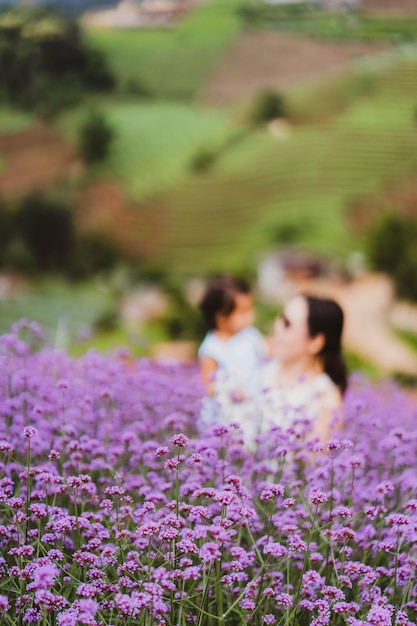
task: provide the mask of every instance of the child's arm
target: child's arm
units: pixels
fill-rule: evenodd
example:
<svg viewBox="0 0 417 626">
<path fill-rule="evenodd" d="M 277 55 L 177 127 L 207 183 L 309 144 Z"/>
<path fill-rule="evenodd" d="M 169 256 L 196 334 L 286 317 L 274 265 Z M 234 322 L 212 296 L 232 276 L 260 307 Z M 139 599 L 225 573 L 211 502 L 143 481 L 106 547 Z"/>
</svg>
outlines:
<svg viewBox="0 0 417 626">
<path fill-rule="evenodd" d="M 265 347 L 266 357 L 270 359 L 274 356 L 274 347 L 275 349 L 274 342 L 274 338 L 271 336 L 266 336 L 265 338 L 264 336 L 264 341 Z"/>
<path fill-rule="evenodd" d="M 206 356 L 202 356 L 199 361 L 201 377 L 207 393 L 208 395 L 212 396 L 216 393 L 213 385 L 213 376 L 217 369 L 218 365 L 216 361 L 212 357 Z"/>
</svg>

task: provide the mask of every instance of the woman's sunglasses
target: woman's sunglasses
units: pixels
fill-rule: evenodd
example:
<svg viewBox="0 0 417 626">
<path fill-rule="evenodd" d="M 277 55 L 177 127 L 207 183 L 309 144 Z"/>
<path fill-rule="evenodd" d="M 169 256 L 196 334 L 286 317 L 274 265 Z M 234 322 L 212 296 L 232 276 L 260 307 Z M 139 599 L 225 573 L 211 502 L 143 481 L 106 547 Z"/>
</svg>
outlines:
<svg viewBox="0 0 417 626">
<path fill-rule="evenodd" d="M 280 318 L 282 321 L 285 328 L 289 328 L 291 326 L 291 322 L 290 321 L 286 316 L 285 314 L 281 314 Z"/>
</svg>

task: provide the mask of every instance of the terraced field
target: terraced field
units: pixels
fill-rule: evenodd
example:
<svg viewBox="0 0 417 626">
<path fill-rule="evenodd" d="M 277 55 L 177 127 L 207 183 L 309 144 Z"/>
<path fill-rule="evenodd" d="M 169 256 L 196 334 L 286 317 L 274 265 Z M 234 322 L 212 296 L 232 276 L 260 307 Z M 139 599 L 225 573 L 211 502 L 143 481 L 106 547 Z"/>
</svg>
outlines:
<svg viewBox="0 0 417 626">
<path fill-rule="evenodd" d="M 151 30 L 133 30 L 87 29 L 86 33 L 91 43 L 106 54 L 111 68 L 118 80 L 120 88 L 127 89 L 143 88 L 151 92 L 153 96 L 167 98 L 188 99 L 193 97 L 204 83 L 208 75 L 227 47 L 241 31 L 241 25 L 237 10 L 242 0 L 215 0 L 202 3 L 173 29 Z"/>
<path fill-rule="evenodd" d="M 27 130 L 33 123 L 33 116 L 28 113 L 1 107 L 0 110 L 0 135 Z"/>
<path fill-rule="evenodd" d="M 269 244 L 276 245 L 282 232 L 292 228 L 299 242 L 341 259 L 362 243 L 347 228 L 348 208 L 359 199 L 373 194 L 390 181 L 405 177 L 417 169 L 417 137 L 414 121 L 415 104 L 417 100 L 417 58 L 410 53 L 399 61 L 385 59 L 385 68 L 368 96 L 363 97 L 328 124 L 294 128 L 287 140 L 276 140 L 264 130 L 243 141 L 221 158 L 209 176 L 191 178 L 166 197 L 164 205 L 169 221 L 163 262 L 186 269 L 235 269 L 245 263 L 252 265 L 255 258 Z"/>
<path fill-rule="evenodd" d="M 365 11 L 376 13 L 402 15 L 417 15 L 417 3 L 413 0 L 363 0 L 362 4 Z"/>
<path fill-rule="evenodd" d="M 151 102 L 147 103 L 110 101 L 102 104 L 101 109 L 115 131 L 115 139 L 110 155 L 101 172 L 103 176 L 107 176 L 118 181 L 131 198 L 136 201 L 146 202 L 157 192 L 163 192 L 182 180 L 187 173 L 193 156 L 201 149 L 208 146 L 221 144 L 234 129 L 227 114 L 214 110 L 204 110 L 191 105 L 172 102 Z M 75 140 L 84 111 L 79 109 L 61 118 L 59 126 L 69 139 Z"/>
<path fill-rule="evenodd" d="M 0 133 L 0 153 L 4 160 L 4 167 L 0 169 L 0 196 L 19 196 L 33 191 L 47 188 L 61 178 L 66 178 L 76 160 L 76 155 L 73 149 L 54 128 L 41 124 L 34 124 L 26 129 L 22 121 L 22 125 L 16 126 L 14 133 L 7 127 L 8 132 Z"/>
<path fill-rule="evenodd" d="M 109 239 L 132 260 L 139 261 L 150 257 L 155 258 L 159 253 L 165 241 L 165 229 L 166 217 L 163 211 L 156 205 L 149 206 L 142 204 L 138 206 L 129 199 L 121 186 L 113 181 L 102 179 L 94 182 L 83 189 L 78 196 L 76 204 L 76 219 L 79 232 L 92 232 L 100 234 Z"/>
<path fill-rule="evenodd" d="M 87 327 L 91 326 L 99 317 L 113 307 L 113 298 L 110 292 L 106 292 L 94 284 L 81 284 L 68 286 L 62 282 L 49 280 L 34 284 L 18 293 L 12 298 L 0 301 L 0 333 L 8 332 L 12 324 L 23 317 L 38 321 L 48 334 L 48 339 L 51 343 L 65 341 Z"/>
<path fill-rule="evenodd" d="M 320 78 L 321 80 L 330 74 L 346 70 L 355 61 L 364 56 L 376 54 L 389 47 L 389 43 L 385 42 L 374 43 L 321 41 L 286 33 L 255 30 L 243 34 L 231 47 L 220 66 L 213 72 L 199 96 L 201 102 L 217 106 L 233 103 L 242 98 L 248 98 L 261 89 L 275 89 L 281 92 L 300 83 Z"/>
</svg>

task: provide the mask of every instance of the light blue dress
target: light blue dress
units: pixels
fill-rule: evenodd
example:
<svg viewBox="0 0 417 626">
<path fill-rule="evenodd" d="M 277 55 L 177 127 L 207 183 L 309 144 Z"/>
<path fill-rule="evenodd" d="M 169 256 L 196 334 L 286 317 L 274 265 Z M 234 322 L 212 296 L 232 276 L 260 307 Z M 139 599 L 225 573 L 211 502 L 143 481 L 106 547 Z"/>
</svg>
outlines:
<svg viewBox="0 0 417 626">
<path fill-rule="evenodd" d="M 222 340 L 213 331 L 207 334 L 198 351 L 198 358 L 209 357 L 216 361 L 218 367 L 214 376 L 213 385 L 215 392 L 214 397 L 206 397 L 203 402 L 201 414 L 201 420 L 204 424 L 237 422 L 243 425 L 248 420 L 255 420 L 255 405 L 262 389 L 262 370 L 267 357 L 266 343 L 261 333 L 254 327 L 250 326 L 236 334 L 226 341 Z M 238 397 L 244 394 L 244 400 Z"/>
</svg>

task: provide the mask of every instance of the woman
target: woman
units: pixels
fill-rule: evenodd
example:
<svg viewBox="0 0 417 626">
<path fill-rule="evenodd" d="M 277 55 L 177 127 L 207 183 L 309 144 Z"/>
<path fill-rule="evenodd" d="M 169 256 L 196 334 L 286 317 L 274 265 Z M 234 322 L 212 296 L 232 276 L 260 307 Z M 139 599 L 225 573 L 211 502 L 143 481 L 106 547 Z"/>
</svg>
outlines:
<svg viewBox="0 0 417 626">
<path fill-rule="evenodd" d="M 296 419 L 305 418 L 311 420 L 311 434 L 324 442 L 329 438 L 332 419 L 339 411 L 347 384 L 346 366 L 343 360 L 341 342 L 344 317 L 342 309 L 335 301 L 303 294 L 297 296 L 287 303 L 282 314 L 276 321 L 274 326 L 273 349 L 275 363 L 270 380 L 270 387 L 264 396 L 262 412 L 262 430 L 264 431 L 272 426 L 290 427 Z"/>
</svg>

